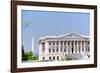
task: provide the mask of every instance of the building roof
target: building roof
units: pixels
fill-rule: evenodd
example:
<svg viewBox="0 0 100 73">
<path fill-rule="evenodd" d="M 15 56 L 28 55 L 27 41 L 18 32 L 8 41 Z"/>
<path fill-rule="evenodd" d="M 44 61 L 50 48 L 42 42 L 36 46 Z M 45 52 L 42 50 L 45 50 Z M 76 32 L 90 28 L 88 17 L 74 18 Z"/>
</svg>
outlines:
<svg viewBox="0 0 100 73">
<path fill-rule="evenodd" d="M 80 35 L 69 33 L 71 34 L 65 34 L 53 36 L 45 36 L 40 38 L 40 40 L 45 39 L 54 39 L 67 38 L 89 38 L 89 36 L 84 35 Z"/>
</svg>

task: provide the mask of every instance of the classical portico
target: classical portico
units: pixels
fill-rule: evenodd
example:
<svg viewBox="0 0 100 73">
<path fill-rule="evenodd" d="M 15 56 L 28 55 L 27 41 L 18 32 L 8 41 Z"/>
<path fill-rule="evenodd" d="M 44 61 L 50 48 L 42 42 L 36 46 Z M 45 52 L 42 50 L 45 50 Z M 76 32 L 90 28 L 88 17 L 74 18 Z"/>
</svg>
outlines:
<svg viewBox="0 0 100 73">
<path fill-rule="evenodd" d="M 39 59 L 40 61 L 47 60 L 47 61 L 54 60 L 65 60 L 65 57 L 68 56 L 75 58 L 80 59 L 85 56 L 89 57 L 90 56 L 89 54 L 90 50 L 89 46 L 90 42 L 90 40 L 88 36 L 81 35 L 71 34 L 63 34 L 65 35 L 55 36 L 48 36 L 40 38 L 39 45 Z"/>
</svg>

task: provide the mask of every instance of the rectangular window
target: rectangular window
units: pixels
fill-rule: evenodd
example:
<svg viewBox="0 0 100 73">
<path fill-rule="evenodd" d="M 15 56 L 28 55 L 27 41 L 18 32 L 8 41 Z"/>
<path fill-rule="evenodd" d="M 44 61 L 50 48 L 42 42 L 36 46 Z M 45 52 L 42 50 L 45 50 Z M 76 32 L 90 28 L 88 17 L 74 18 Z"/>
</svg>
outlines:
<svg viewBox="0 0 100 73">
<path fill-rule="evenodd" d="M 51 42 L 49 42 L 49 45 L 51 45 Z"/>
<path fill-rule="evenodd" d="M 62 53 L 62 46 L 60 50 Z"/>
<path fill-rule="evenodd" d="M 51 52 L 51 48 L 49 48 L 49 54 Z"/>
<path fill-rule="evenodd" d="M 56 50 L 58 53 L 58 46 Z"/>
<path fill-rule="evenodd" d="M 53 49 L 53 54 L 55 51 L 55 49 Z"/>
<path fill-rule="evenodd" d="M 45 43 L 43 41 L 42 46 L 42 51 L 44 54 L 45 50 Z"/>
<path fill-rule="evenodd" d="M 66 48 L 65 47 L 64 52 L 66 52 Z"/>
</svg>

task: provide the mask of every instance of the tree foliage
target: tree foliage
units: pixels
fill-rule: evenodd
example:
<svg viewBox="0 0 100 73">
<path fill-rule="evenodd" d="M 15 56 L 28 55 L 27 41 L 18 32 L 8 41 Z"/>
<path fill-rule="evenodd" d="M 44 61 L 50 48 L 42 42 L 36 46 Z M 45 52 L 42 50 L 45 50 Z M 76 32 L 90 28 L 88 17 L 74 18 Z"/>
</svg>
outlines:
<svg viewBox="0 0 100 73">
<path fill-rule="evenodd" d="M 24 52 L 24 47 L 22 45 L 22 61 L 27 61 L 38 60 L 38 56 L 32 53 L 32 51 L 26 52 Z"/>
</svg>

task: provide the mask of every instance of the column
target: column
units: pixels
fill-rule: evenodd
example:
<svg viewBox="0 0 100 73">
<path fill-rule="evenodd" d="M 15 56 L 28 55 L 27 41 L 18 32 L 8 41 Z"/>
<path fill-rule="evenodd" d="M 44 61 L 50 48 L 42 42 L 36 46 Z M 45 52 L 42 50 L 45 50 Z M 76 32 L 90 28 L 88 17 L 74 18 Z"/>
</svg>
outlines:
<svg viewBox="0 0 100 73">
<path fill-rule="evenodd" d="M 77 53 L 77 41 L 75 41 L 75 53 Z"/>
<path fill-rule="evenodd" d="M 61 45 L 59 40 L 58 45 L 59 46 L 58 49 L 59 49 L 58 52 L 60 52 Z"/>
<path fill-rule="evenodd" d="M 63 61 L 65 56 L 63 55 L 65 54 L 64 51 L 64 40 L 62 44 L 63 45 L 62 49 L 62 53 Z"/>
<path fill-rule="evenodd" d="M 79 41 L 77 41 L 77 50 L 76 48 L 78 54 L 79 52 Z"/>
<path fill-rule="evenodd" d="M 75 53 L 75 40 L 73 43 L 73 53 Z"/>
<path fill-rule="evenodd" d="M 47 54 L 49 53 L 49 45 L 48 47 L 49 43 L 47 40 L 44 45 L 44 53 Z"/>
<path fill-rule="evenodd" d="M 52 54 L 53 46 L 53 40 L 51 43 L 51 52 Z"/>
<path fill-rule="evenodd" d="M 85 47 L 86 45 L 85 50 L 86 55 L 87 53 L 87 48 L 88 44 L 87 46 L 87 41 L 85 41 Z"/>
<path fill-rule="evenodd" d="M 82 53 L 82 45 L 83 47 L 82 41 L 80 41 L 80 53 Z"/>
<path fill-rule="evenodd" d="M 70 53 L 72 53 L 72 41 L 70 41 L 70 47 L 69 50 L 70 48 Z"/>
<path fill-rule="evenodd" d="M 62 51 L 63 53 L 64 51 L 64 40 L 63 42 L 62 46 L 63 44 Z"/>
<path fill-rule="evenodd" d="M 69 54 L 69 41 L 67 41 L 68 45 L 67 46 L 67 51 Z"/>
<path fill-rule="evenodd" d="M 78 51 L 80 54 L 80 40 L 78 43 Z"/>
<path fill-rule="evenodd" d="M 55 41 L 53 41 L 53 46 L 54 52 L 52 53 L 55 53 Z"/>
<path fill-rule="evenodd" d="M 57 53 L 57 49 L 56 51 L 57 47 L 57 41 L 55 41 L 55 53 Z"/>
<path fill-rule="evenodd" d="M 66 41 L 66 52 L 68 55 L 68 41 Z"/>
<path fill-rule="evenodd" d="M 55 40 L 54 42 L 53 48 L 55 51 Z"/>
<path fill-rule="evenodd" d="M 83 52 L 85 52 L 85 42 L 83 40 Z"/>
<path fill-rule="evenodd" d="M 67 42 L 69 42 L 68 47 L 68 53 L 70 53 L 70 41 Z"/>
<path fill-rule="evenodd" d="M 85 40 L 83 43 L 84 47 L 83 48 L 84 51 L 83 51 L 85 55 L 85 48 L 86 50 L 85 44 Z"/>
</svg>

